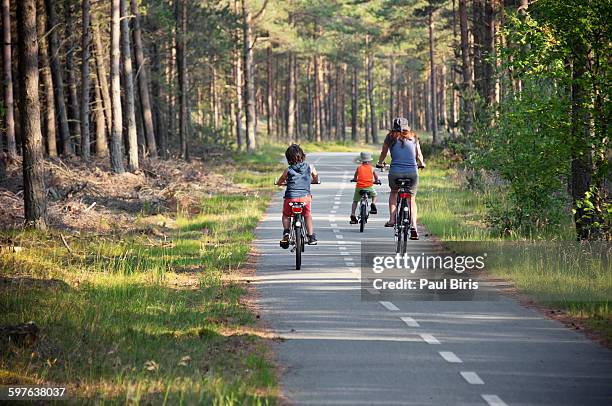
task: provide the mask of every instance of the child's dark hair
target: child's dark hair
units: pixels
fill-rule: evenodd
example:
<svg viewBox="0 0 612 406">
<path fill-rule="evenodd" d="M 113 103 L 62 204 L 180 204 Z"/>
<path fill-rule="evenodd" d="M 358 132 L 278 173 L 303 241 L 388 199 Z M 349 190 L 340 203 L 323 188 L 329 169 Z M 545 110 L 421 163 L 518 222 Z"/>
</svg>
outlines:
<svg viewBox="0 0 612 406">
<path fill-rule="evenodd" d="M 288 147 L 285 153 L 286 158 L 289 165 L 294 165 L 300 163 L 304 161 L 306 156 L 304 152 L 299 145 L 295 144 L 292 144 L 292 145 Z"/>
</svg>

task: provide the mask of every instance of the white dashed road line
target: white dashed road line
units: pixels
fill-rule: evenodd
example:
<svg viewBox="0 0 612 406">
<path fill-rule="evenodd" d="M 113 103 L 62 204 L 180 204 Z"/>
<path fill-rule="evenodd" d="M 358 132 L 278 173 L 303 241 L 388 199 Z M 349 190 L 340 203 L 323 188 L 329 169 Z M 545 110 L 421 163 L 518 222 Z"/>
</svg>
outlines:
<svg viewBox="0 0 612 406">
<path fill-rule="evenodd" d="M 419 327 L 419 325 L 412 317 L 406 316 L 405 317 L 401 317 L 401 320 L 405 322 L 407 326 L 412 327 Z"/>
<path fill-rule="evenodd" d="M 379 303 L 386 308 L 391 311 L 399 311 L 400 309 L 392 303 L 387 301 L 380 301 Z"/>
<path fill-rule="evenodd" d="M 443 359 L 450 363 L 461 363 L 463 362 L 457 355 L 452 352 L 448 351 L 440 351 L 439 354 Z"/>
<path fill-rule="evenodd" d="M 460 374 L 469 384 L 478 385 L 483 385 L 484 381 L 480 378 L 476 372 L 468 371 L 464 371 L 460 372 Z"/>
<path fill-rule="evenodd" d="M 482 394 L 481 397 L 486 401 L 489 406 L 508 406 L 499 396 L 490 394 Z"/>
<path fill-rule="evenodd" d="M 439 344 L 440 344 L 440 341 L 430 334 L 420 334 L 420 336 L 426 343 L 434 345 Z"/>
</svg>

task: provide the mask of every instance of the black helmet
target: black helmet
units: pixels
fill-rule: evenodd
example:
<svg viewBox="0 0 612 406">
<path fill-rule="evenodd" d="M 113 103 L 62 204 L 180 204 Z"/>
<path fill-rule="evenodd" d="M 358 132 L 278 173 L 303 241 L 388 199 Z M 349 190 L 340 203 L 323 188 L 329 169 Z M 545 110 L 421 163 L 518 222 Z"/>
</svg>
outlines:
<svg viewBox="0 0 612 406">
<path fill-rule="evenodd" d="M 409 131 L 410 129 L 409 123 L 407 119 L 402 117 L 398 117 L 393 120 L 393 124 L 392 129 L 394 131 Z"/>
</svg>

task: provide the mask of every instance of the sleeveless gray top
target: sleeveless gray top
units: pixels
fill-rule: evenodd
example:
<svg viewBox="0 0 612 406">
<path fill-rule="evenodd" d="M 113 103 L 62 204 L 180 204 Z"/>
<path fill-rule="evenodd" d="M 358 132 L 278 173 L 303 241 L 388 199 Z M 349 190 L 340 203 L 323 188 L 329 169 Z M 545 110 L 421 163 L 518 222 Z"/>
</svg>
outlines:
<svg viewBox="0 0 612 406">
<path fill-rule="evenodd" d="M 288 167 L 286 187 L 284 198 L 298 198 L 307 196 L 311 194 L 311 166 L 305 162 L 302 162 Z"/>
</svg>

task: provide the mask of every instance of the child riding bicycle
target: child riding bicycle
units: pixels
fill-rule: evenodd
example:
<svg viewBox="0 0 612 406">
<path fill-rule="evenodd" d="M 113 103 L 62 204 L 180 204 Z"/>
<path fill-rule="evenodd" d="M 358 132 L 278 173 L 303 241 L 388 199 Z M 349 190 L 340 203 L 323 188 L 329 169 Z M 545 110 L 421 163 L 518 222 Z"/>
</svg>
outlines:
<svg viewBox="0 0 612 406">
<path fill-rule="evenodd" d="M 374 168 L 371 164 L 372 160 L 371 154 L 367 152 L 361 152 L 360 157 L 361 164 L 356 169 L 353 180 L 356 182 L 356 186 L 353 198 L 350 220 L 350 224 L 357 224 L 358 222 L 355 214 L 357 206 L 361 198 L 361 191 L 367 191 L 372 200 L 370 210 L 370 214 L 377 214 L 377 208 L 375 204 L 377 194 L 373 187 L 374 183 L 379 180 Z"/>
<path fill-rule="evenodd" d="M 299 202 L 305 203 L 303 214 L 306 227 L 307 237 L 307 244 L 312 245 L 317 245 L 317 240 L 314 231 L 313 222 L 311 214 L 311 203 L 312 197 L 310 189 L 311 183 L 318 183 L 318 174 L 314 166 L 304 162 L 306 157 L 304 152 L 299 145 L 293 144 L 287 148 L 285 155 L 289 166 L 284 171 L 276 183 L 278 185 L 286 185 L 282 215 L 283 235 L 279 245 L 286 250 L 289 246 L 290 230 L 292 212 L 290 203 Z"/>
</svg>

